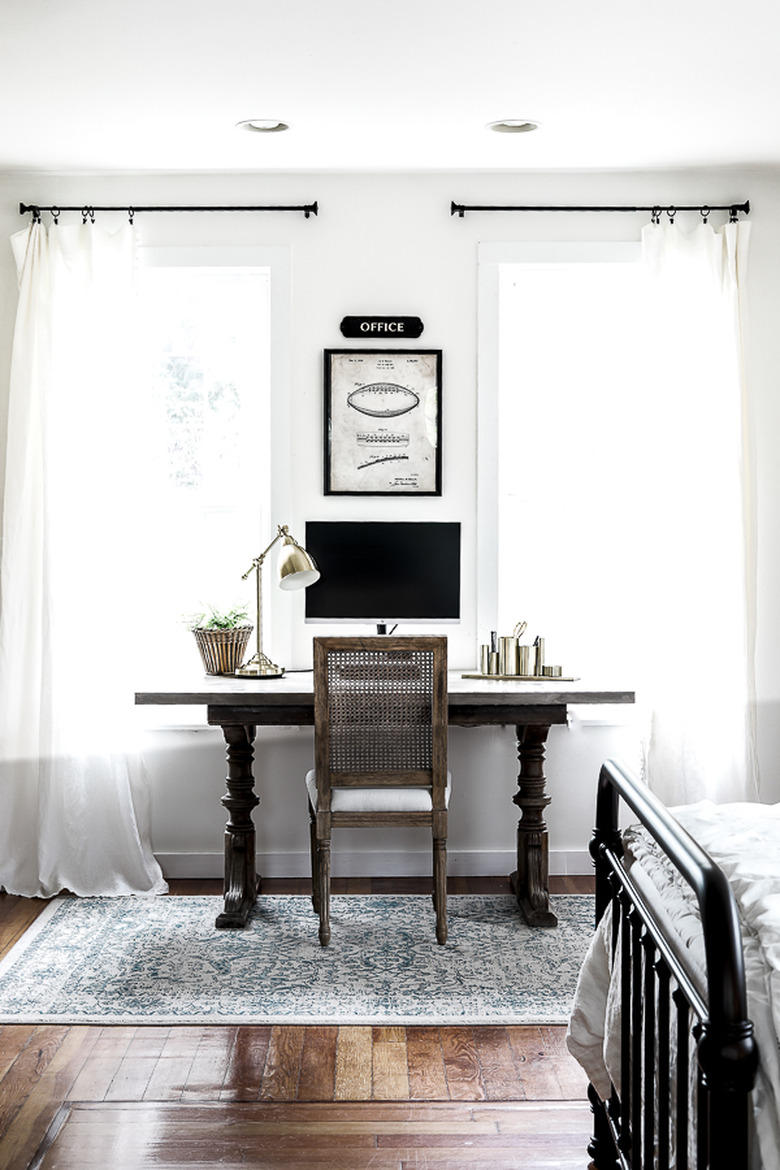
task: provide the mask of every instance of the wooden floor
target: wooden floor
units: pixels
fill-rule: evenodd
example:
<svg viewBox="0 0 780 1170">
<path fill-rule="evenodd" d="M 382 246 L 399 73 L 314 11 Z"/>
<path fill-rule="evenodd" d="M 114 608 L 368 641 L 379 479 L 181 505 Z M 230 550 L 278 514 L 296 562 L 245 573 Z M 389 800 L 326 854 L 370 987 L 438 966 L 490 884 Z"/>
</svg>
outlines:
<svg viewBox="0 0 780 1170">
<path fill-rule="evenodd" d="M 167 1170 L 212 1166 L 295 1170 L 299 1167 L 386 1170 L 452 1170 L 469 1167 L 585 1170 L 590 1122 L 584 1075 L 565 1049 L 564 1027 L 156 1026 L 128 1027 L 0 1025 L 0 1170 L 84 1170 L 88 1167 Z M 0 957 L 11 947 L 46 903 L 0 894 Z M 334 883 L 334 892 L 423 892 L 417 879 L 352 880 Z M 451 893 L 508 892 L 501 879 L 450 879 Z M 172 894 L 220 893 L 219 882 L 175 882 Z M 590 878 L 551 879 L 552 892 L 590 892 Z M 305 882 L 265 882 L 264 893 L 308 893 Z"/>
</svg>

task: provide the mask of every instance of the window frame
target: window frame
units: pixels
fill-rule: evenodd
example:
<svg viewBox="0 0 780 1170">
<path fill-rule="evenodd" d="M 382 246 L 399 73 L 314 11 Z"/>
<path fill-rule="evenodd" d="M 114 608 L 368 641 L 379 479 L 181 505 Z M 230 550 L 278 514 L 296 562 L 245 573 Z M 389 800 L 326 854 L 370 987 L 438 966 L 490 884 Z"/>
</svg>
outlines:
<svg viewBox="0 0 780 1170">
<path fill-rule="evenodd" d="M 498 479 L 500 292 L 502 269 L 508 266 L 586 263 L 615 263 L 638 262 L 642 254 L 641 241 L 496 242 L 480 243 L 478 251 L 478 324 L 477 487 L 476 513 L 477 523 L 476 620 L 479 644 L 489 642 L 491 630 L 497 630 L 498 610 L 499 487 Z M 608 710 L 578 707 L 575 713 L 580 722 L 608 726 L 621 725 L 629 720 L 628 712 L 619 708 Z"/>
<path fill-rule="evenodd" d="M 294 531 L 294 518 L 291 514 L 293 491 L 290 457 L 292 429 L 291 383 L 291 289 L 292 285 L 291 250 L 288 245 L 180 245 L 138 244 L 137 249 L 137 268 L 266 269 L 269 275 L 269 358 L 267 411 L 270 425 L 265 450 L 267 454 L 258 469 L 257 489 L 267 501 L 263 511 L 267 518 L 268 532 L 247 533 L 247 564 L 267 545 L 278 523 L 289 523 Z M 264 634 L 273 629 L 274 652 L 279 660 L 286 661 L 292 648 L 292 617 L 289 606 L 276 605 L 272 590 L 264 588 L 263 596 Z M 144 708 L 141 726 L 156 730 L 192 730 L 205 728 L 205 711 L 180 708 L 170 710 Z M 193 646 L 193 669 L 197 672 L 197 656 Z"/>
</svg>

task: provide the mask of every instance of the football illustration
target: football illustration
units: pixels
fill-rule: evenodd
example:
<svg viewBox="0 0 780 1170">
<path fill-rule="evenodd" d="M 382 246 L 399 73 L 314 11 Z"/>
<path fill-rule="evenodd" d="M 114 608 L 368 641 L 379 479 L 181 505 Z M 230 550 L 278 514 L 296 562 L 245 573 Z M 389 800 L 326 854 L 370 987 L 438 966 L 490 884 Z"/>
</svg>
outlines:
<svg viewBox="0 0 780 1170">
<path fill-rule="evenodd" d="M 348 405 L 363 414 L 379 418 L 387 418 L 400 416 L 414 409 L 420 402 L 419 396 L 411 389 L 392 383 L 378 382 L 361 386 L 351 392 L 347 399 Z"/>
</svg>

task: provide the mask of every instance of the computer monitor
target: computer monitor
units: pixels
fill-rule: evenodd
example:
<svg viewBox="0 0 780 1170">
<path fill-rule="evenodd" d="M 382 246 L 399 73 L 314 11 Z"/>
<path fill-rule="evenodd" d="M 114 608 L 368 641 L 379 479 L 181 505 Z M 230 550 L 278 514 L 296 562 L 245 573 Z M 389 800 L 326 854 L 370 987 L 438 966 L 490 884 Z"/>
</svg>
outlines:
<svg viewBox="0 0 780 1170">
<path fill-rule="evenodd" d="M 306 524 L 305 546 L 320 568 L 321 578 L 305 592 L 305 621 L 312 623 L 373 623 L 384 633 L 389 624 L 408 623 L 452 623 L 460 620 L 460 522 L 334 521 L 311 521 Z"/>
</svg>

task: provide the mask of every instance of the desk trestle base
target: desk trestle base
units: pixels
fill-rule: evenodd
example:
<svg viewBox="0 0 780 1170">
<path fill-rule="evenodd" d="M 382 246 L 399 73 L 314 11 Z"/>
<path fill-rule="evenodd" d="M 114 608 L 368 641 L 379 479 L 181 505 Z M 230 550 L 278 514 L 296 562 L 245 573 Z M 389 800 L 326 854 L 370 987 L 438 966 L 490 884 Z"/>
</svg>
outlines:
<svg viewBox="0 0 780 1170">
<path fill-rule="evenodd" d="M 226 743 L 227 773 L 226 792 L 221 801 L 229 814 L 225 836 L 224 908 L 214 923 L 217 928 L 240 928 L 245 927 L 259 891 L 260 880 L 256 872 L 256 839 L 252 811 L 260 802 L 254 790 L 253 765 L 255 729 L 253 725 L 224 725 L 223 732 Z"/>
</svg>

